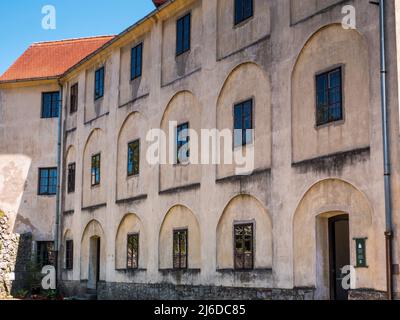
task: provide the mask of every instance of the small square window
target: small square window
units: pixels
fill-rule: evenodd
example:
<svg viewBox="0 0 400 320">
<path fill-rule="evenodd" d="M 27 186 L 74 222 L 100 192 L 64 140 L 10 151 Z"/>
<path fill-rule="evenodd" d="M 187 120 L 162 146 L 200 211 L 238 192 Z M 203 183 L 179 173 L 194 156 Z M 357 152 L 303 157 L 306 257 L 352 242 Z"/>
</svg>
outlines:
<svg viewBox="0 0 400 320">
<path fill-rule="evenodd" d="M 236 25 L 248 19 L 253 16 L 253 9 L 254 11 L 253 5 L 253 1 L 255 0 L 235 0 L 235 25 Z"/>
<path fill-rule="evenodd" d="M 143 45 L 142 43 L 131 49 L 131 80 L 141 77 L 142 73 L 142 65 L 143 49 Z"/>
<path fill-rule="evenodd" d="M 101 174 L 100 170 L 101 166 L 101 155 L 99 154 L 95 154 L 97 155 L 92 156 L 91 169 L 91 185 L 94 186 L 100 185 L 101 177 L 100 173 Z"/>
<path fill-rule="evenodd" d="M 59 92 L 50 92 L 48 93 L 42 93 L 42 105 L 41 118 L 57 118 L 59 114 L 59 105 L 60 103 Z"/>
<path fill-rule="evenodd" d="M 95 100 L 96 100 L 104 96 L 104 67 L 101 67 L 101 68 L 95 71 Z"/>
<path fill-rule="evenodd" d="M 177 20 L 177 25 L 176 29 L 177 33 L 176 38 L 176 54 L 177 56 L 182 54 L 190 50 L 191 42 L 191 15 L 190 13 Z"/>
<path fill-rule="evenodd" d="M 317 106 L 316 115 L 316 122 L 318 126 L 338 121 L 343 120 L 342 99 L 342 70 L 340 67 L 335 69 L 328 72 L 323 73 L 316 76 L 316 102 Z"/>
</svg>

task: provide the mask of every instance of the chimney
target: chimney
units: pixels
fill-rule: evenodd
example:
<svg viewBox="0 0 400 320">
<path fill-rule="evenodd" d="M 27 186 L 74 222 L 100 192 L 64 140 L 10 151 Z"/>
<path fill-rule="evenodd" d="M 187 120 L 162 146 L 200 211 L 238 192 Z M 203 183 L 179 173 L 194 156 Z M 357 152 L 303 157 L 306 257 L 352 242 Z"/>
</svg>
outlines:
<svg viewBox="0 0 400 320">
<path fill-rule="evenodd" d="M 160 7 L 162 5 L 166 2 L 168 1 L 166 0 L 153 0 L 153 2 L 156 7 Z"/>
</svg>

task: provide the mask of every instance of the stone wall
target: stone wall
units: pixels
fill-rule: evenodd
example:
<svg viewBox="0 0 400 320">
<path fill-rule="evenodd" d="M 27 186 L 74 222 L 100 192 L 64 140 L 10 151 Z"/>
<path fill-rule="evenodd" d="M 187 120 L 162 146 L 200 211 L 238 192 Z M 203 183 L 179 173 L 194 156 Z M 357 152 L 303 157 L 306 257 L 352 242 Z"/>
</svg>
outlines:
<svg viewBox="0 0 400 320">
<path fill-rule="evenodd" d="M 106 282 L 100 282 L 98 290 L 98 299 L 101 300 L 190 300 L 314 300 L 314 288 L 296 288 L 291 290 L 281 289 L 249 288 L 206 286 L 175 285 L 163 283 L 155 284 L 114 283 Z"/>
<path fill-rule="evenodd" d="M 31 234 L 27 234 L 21 235 L 10 232 L 9 227 L 9 217 L 4 212 L 0 211 L 0 298 L 9 296 L 14 294 L 21 289 L 26 288 L 27 274 L 27 267 L 31 258 L 32 237 Z"/>
</svg>

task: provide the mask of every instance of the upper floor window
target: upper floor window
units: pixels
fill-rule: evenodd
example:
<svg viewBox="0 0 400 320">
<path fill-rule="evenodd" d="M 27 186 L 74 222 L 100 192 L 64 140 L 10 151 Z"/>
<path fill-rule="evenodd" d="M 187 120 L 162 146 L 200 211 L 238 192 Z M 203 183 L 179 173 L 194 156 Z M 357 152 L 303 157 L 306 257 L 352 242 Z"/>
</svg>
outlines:
<svg viewBox="0 0 400 320">
<path fill-rule="evenodd" d="M 55 195 L 57 192 L 57 168 L 43 168 L 39 169 L 39 195 Z"/>
<path fill-rule="evenodd" d="M 92 186 L 96 186 L 100 184 L 101 176 L 100 177 L 101 159 L 101 155 L 99 154 L 95 154 L 97 155 L 92 156 L 91 167 L 91 184 Z"/>
<path fill-rule="evenodd" d="M 254 255 L 253 244 L 254 243 L 253 236 L 253 224 L 241 224 L 234 226 L 234 239 L 235 243 L 234 262 L 235 269 L 242 270 L 253 269 L 254 265 L 254 258 L 253 253 Z"/>
<path fill-rule="evenodd" d="M 73 240 L 68 240 L 66 241 L 65 252 L 66 253 L 65 260 L 65 266 L 66 270 L 72 270 L 73 268 Z"/>
<path fill-rule="evenodd" d="M 179 55 L 184 53 L 185 52 L 190 50 L 191 40 L 191 13 L 188 13 L 188 14 L 177 20 L 177 24 L 176 31 L 177 29 L 176 42 L 176 55 Z"/>
<path fill-rule="evenodd" d="M 77 112 L 78 108 L 78 83 L 77 83 L 73 85 L 72 85 L 70 89 L 71 90 L 70 95 L 70 114 Z"/>
<path fill-rule="evenodd" d="M 183 123 L 185 124 L 178 125 L 177 128 L 176 136 L 177 140 L 176 144 L 177 158 L 177 162 L 178 164 L 187 162 L 188 161 L 190 156 L 189 143 L 190 139 L 189 134 L 189 123 Z"/>
<path fill-rule="evenodd" d="M 140 153 L 140 140 L 136 140 L 128 144 L 128 159 L 127 170 L 128 176 L 137 175 L 139 174 Z"/>
<path fill-rule="evenodd" d="M 72 193 L 75 192 L 75 182 L 76 168 L 76 164 L 74 163 L 72 163 L 68 165 L 68 176 L 67 183 L 68 181 L 67 188 L 68 193 Z"/>
<path fill-rule="evenodd" d="M 104 96 L 104 67 L 102 67 L 95 71 L 95 100 L 96 100 Z"/>
<path fill-rule="evenodd" d="M 41 117 L 44 118 L 57 118 L 59 114 L 59 92 L 49 92 L 45 93 L 42 93 L 42 108 Z"/>
<path fill-rule="evenodd" d="M 127 240 L 127 268 L 130 269 L 136 269 L 138 268 L 139 248 L 139 234 L 129 234 Z"/>
<path fill-rule="evenodd" d="M 234 106 L 234 145 L 235 147 L 239 146 L 243 146 L 252 143 L 253 137 L 253 100 L 251 99 L 244 102 L 239 103 Z"/>
<path fill-rule="evenodd" d="M 143 42 L 132 49 L 131 54 L 131 80 L 138 78 L 142 75 L 142 60 L 143 46 Z"/>
<path fill-rule="evenodd" d="M 189 230 L 186 229 L 182 230 L 175 230 L 173 233 L 173 268 L 176 269 L 187 269 L 188 267 L 188 231 Z"/>
<path fill-rule="evenodd" d="M 343 119 L 342 100 L 342 71 L 341 67 L 329 71 L 316 76 L 316 90 L 317 98 L 316 96 L 317 103 L 316 118 L 317 126 L 323 125 L 329 123 L 341 120 Z"/>
<path fill-rule="evenodd" d="M 254 11 L 253 5 L 253 1 L 255 0 L 235 0 L 235 26 L 243 21 L 244 21 L 253 16 L 253 9 Z"/>
</svg>

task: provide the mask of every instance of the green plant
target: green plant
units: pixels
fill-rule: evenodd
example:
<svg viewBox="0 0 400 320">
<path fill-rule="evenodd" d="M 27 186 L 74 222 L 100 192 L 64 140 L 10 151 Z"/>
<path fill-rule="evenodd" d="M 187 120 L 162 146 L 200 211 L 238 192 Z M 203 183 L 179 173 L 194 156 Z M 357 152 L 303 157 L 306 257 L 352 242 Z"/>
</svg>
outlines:
<svg viewBox="0 0 400 320">
<path fill-rule="evenodd" d="M 28 296 L 29 292 L 29 291 L 24 289 L 20 289 L 16 292 L 15 297 L 15 298 L 20 299 L 24 299 Z"/>
<path fill-rule="evenodd" d="M 55 290 L 45 290 L 43 291 L 43 295 L 46 299 L 50 300 L 54 300 L 57 299 L 58 295 L 57 291 Z"/>
</svg>

